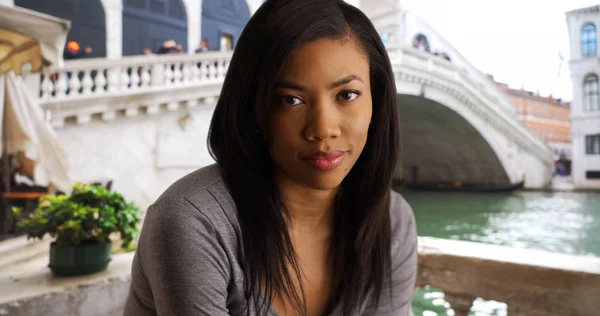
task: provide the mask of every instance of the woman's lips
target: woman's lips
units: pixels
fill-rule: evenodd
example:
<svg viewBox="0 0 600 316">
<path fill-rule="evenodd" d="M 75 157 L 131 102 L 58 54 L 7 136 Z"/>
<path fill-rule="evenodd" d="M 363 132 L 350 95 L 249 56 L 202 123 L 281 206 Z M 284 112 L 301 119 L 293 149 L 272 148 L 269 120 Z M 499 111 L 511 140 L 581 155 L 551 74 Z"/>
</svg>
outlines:
<svg viewBox="0 0 600 316">
<path fill-rule="evenodd" d="M 340 151 L 330 151 L 326 152 L 320 152 L 309 156 L 303 157 L 306 162 L 317 170 L 326 171 L 334 169 L 341 165 L 346 155 L 346 152 Z"/>
</svg>

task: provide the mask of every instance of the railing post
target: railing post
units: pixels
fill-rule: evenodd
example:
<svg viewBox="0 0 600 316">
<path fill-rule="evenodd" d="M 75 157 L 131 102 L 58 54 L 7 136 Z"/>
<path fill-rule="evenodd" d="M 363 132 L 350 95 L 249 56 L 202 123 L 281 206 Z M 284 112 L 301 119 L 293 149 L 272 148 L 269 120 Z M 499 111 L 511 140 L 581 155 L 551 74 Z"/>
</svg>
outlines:
<svg viewBox="0 0 600 316">
<path fill-rule="evenodd" d="M 475 297 L 467 294 L 458 294 L 445 291 L 445 300 L 450 303 L 451 307 L 454 311 L 456 316 L 468 316 Z"/>
<path fill-rule="evenodd" d="M 402 64 L 405 54 L 404 50 L 400 47 L 396 48 L 396 61 L 398 64 Z"/>
<path fill-rule="evenodd" d="M 164 67 L 163 63 L 157 61 L 157 62 L 152 65 L 151 68 L 151 86 L 163 86 L 165 83 L 164 71 Z"/>
<path fill-rule="evenodd" d="M 118 67 L 113 67 L 107 70 L 107 91 L 110 92 L 115 92 L 119 90 L 120 68 Z"/>
</svg>

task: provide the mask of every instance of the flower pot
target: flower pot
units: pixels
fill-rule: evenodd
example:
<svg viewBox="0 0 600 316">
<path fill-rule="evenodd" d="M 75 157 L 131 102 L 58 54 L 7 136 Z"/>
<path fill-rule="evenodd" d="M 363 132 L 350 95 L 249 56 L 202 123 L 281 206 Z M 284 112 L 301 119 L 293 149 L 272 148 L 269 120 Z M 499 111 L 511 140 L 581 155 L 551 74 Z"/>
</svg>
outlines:
<svg viewBox="0 0 600 316">
<path fill-rule="evenodd" d="M 71 276 L 89 274 L 97 272 L 105 269 L 110 261 L 111 249 L 111 243 L 109 242 L 103 244 L 95 243 L 64 247 L 59 246 L 53 242 L 50 247 L 50 260 L 49 267 L 56 276 Z"/>
</svg>

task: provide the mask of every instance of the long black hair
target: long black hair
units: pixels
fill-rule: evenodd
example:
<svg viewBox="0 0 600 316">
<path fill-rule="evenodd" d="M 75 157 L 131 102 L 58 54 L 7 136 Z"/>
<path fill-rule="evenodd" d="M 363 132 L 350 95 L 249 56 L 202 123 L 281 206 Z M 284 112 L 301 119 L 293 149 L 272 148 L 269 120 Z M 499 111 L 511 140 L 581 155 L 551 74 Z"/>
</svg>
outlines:
<svg viewBox="0 0 600 316">
<path fill-rule="evenodd" d="M 391 233 L 389 209 L 391 181 L 396 167 L 400 162 L 400 138 L 395 83 L 387 52 L 374 26 L 360 10 L 339 0 L 268 0 L 255 13 L 241 34 L 233 55 L 211 123 L 208 141 L 211 154 L 220 166 L 226 184 L 237 207 L 243 242 L 243 268 L 245 276 L 245 295 L 249 303 L 262 312 L 277 294 L 286 297 L 300 313 L 306 313 L 303 290 L 295 291 L 294 282 L 301 279 L 301 273 L 286 224 L 289 216 L 274 181 L 274 163 L 269 154 L 265 136 L 270 102 L 277 77 L 286 59 L 302 44 L 322 38 L 341 39 L 352 39 L 361 47 L 369 61 L 373 110 L 366 145 L 355 165 L 343 181 L 337 197 L 334 218 L 334 233 L 332 243 L 332 256 L 334 293 L 329 309 L 340 304 L 344 315 L 355 315 L 366 301 L 377 305 L 391 274 Z"/>
</svg>

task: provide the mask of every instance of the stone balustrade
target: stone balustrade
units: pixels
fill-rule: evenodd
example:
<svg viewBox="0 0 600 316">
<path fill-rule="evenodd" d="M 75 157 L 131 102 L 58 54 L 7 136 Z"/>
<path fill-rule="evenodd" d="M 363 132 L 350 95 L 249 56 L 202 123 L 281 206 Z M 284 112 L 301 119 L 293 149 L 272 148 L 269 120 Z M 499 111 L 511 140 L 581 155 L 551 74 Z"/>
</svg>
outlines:
<svg viewBox="0 0 600 316">
<path fill-rule="evenodd" d="M 194 107 L 200 102 L 214 103 L 220 91 L 231 57 L 231 53 L 212 52 L 203 54 L 189 55 L 133 56 L 117 59 L 86 59 L 66 61 L 63 67 L 48 67 L 42 71 L 39 95 L 40 102 L 47 111 L 55 127 L 61 127 L 69 118 L 74 118 L 77 123 L 88 123 L 95 114 L 105 120 L 112 120 L 121 112 L 127 116 L 138 115 L 139 109 L 144 108 L 148 114 L 154 114 L 163 107 L 169 110 L 176 110 L 182 102 L 189 107 Z"/>
<path fill-rule="evenodd" d="M 588 256 L 577 256 L 527 249 L 514 248 L 470 242 L 424 237 L 419 237 L 419 270 L 416 286 L 429 285 L 444 290 L 446 300 L 454 310 L 457 316 L 467 315 L 475 298 L 498 301 L 506 303 L 508 316 L 543 316 L 596 315 L 600 308 L 600 258 Z"/>
</svg>

